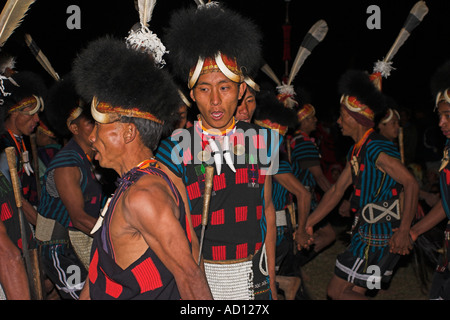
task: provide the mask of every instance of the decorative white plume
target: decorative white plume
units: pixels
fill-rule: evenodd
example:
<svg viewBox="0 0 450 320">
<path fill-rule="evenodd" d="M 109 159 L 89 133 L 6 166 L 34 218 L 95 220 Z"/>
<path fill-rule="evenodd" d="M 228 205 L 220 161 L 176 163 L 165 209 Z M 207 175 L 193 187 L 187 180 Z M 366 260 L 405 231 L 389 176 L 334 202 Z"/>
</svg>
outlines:
<svg viewBox="0 0 450 320">
<path fill-rule="evenodd" d="M 325 37 L 328 31 L 328 26 L 325 20 L 319 20 L 311 27 L 307 34 L 304 38 L 300 47 L 298 51 L 290 72 L 288 80 L 287 85 L 291 85 L 307 57 L 309 56 L 316 45 L 322 41 Z"/>
<path fill-rule="evenodd" d="M 140 22 L 142 26 L 148 27 L 148 23 L 149 23 L 152 17 L 153 11 L 155 7 L 156 3 L 156 0 L 138 0 L 138 5 Z"/>
<path fill-rule="evenodd" d="M 58 81 L 61 79 L 60 78 L 57 72 L 56 72 L 47 58 L 40 48 L 38 47 L 36 43 L 29 34 L 25 34 L 25 41 L 30 50 L 37 60 L 41 65 L 49 74 L 49 75 L 53 77 L 54 80 Z"/>
<path fill-rule="evenodd" d="M 29 8 L 36 0 L 8 0 L 1 12 L 0 17 L 0 47 L 2 47 L 14 31 L 21 23 Z"/>
<path fill-rule="evenodd" d="M 168 52 L 161 41 L 148 27 L 150 21 L 152 17 L 153 11 L 156 4 L 156 0 L 138 0 L 138 4 L 137 7 L 139 11 L 140 24 L 140 28 L 136 30 L 130 30 L 126 40 L 127 46 L 135 50 L 142 50 L 150 54 L 154 57 L 155 62 L 161 69 L 166 63 L 163 58 L 163 55 Z"/>
<path fill-rule="evenodd" d="M 283 85 L 282 84 L 280 80 L 278 78 L 275 73 L 267 63 L 265 63 L 261 68 L 262 71 L 270 78 L 279 86 Z"/>
<path fill-rule="evenodd" d="M 377 61 L 374 66 L 373 72 L 380 72 L 382 77 L 387 78 L 390 76 L 390 72 L 393 70 L 395 70 L 396 69 L 392 67 L 392 61 L 387 61 L 389 62 L 383 61 Z"/>
<path fill-rule="evenodd" d="M 399 49 L 405 42 L 409 37 L 411 33 L 421 22 L 425 16 L 428 12 L 428 8 L 426 5 L 425 1 L 418 1 L 413 7 L 410 11 L 408 16 L 394 43 L 385 57 L 383 61 L 379 61 L 375 63 L 374 72 L 381 72 L 382 76 L 386 78 L 390 75 L 390 71 L 394 69 L 395 70 L 392 66 L 392 61 L 395 55 Z"/>
<path fill-rule="evenodd" d="M 290 72 L 287 83 L 281 82 L 270 67 L 266 64 L 260 69 L 273 80 L 277 85 L 277 90 L 279 94 L 279 99 L 284 103 L 287 108 L 292 108 L 299 103 L 293 99 L 296 94 L 292 83 L 306 59 L 310 55 L 312 51 L 325 37 L 328 31 L 328 26 L 325 20 L 319 20 L 310 28 L 307 34 L 304 38 L 298 51 Z"/>
</svg>

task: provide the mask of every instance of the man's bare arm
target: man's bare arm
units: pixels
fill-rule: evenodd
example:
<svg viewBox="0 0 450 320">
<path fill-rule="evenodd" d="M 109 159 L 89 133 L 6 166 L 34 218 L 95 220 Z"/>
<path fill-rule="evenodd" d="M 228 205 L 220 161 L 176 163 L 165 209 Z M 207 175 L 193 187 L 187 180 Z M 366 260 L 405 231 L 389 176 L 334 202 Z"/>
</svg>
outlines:
<svg viewBox="0 0 450 320">
<path fill-rule="evenodd" d="M 12 242 L 7 234 L 6 229 L 2 221 L 0 219 L 0 282 L 8 300 L 29 300 L 30 296 L 29 285 L 24 263 L 19 250 Z"/>
<path fill-rule="evenodd" d="M 171 172 L 164 164 L 158 163 L 160 167 L 168 176 L 172 181 L 177 188 L 179 192 L 182 197 L 185 207 L 185 211 L 190 225 L 191 240 L 192 252 L 194 259 L 198 259 L 199 253 L 199 241 L 197 237 L 192 223 L 188 199 L 187 196 L 186 188 L 181 178 L 178 177 Z"/>
<path fill-rule="evenodd" d="M 89 235 L 96 222 L 95 218 L 87 214 L 84 210 L 84 197 L 79 183 L 81 176 L 80 171 L 78 167 L 64 167 L 55 169 L 54 179 L 59 195 L 69 214 L 71 220 L 74 227 Z"/>
<path fill-rule="evenodd" d="M 212 299 L 205 275 L 192 256 L 187 237 L 178 219 L 179 212 L 178 207 L 170 190 L 165 182 L 160 178 L 147 176 L 140 179 L 139 181 L 129 192 L 124 202 L 124 215 L 129 225 L 140 233 L 150 248 L 156 253 L 159 258 L 174 276 L 182 299 L 186 300 L 195 299 Z"/>
<path fill-rule="evenodd" d="M 335 184 L 325 193 L 318 205 L 316 209 L 312 212 L 308 218 L 306 228 L 312 232 L 312 228 L 326 216 L 339 202 L 342 198 L 344 194 L 346 189 L 351 185 L 352 181 L 352 177 L 350 164 L 348 162 Z"/>
<path fill-rule="evenodd" d="M 414 177 L 404 165 L 398 160 L 384 153 L 381 153 L 378 158 L 376 163 L 378 167 L 399 183 L 403 185 L 404 191 L 404 206 L 401 213 L 401 223 L 399 229 L 395 232 L 390 241 L 391 251 L 395 253 L 406 254 L 412 249 L 412 244 L 410 240 L 410 229 L 412 221 L 417 211 L 418 205 L 418 198 L 419 188 L 418 183 Z"/>
<path fill-rule="evenodd" d="M 306 223 L 307 218 L 309 214 L 311 201 L 311 194 L 302 184 L 292 173 L 285 173 L 281 174 L 278 174 L 273 177 L 279 183 L 287 190 L 295 196 L 297 201 L 297 219 L 298 227 L 295 233 L 295 240 L 297 243 L 299 251 L 303 248 L 307 248 L 311 244 L 312 240 L 311 236 L 307 234 L 305 229 Z"/>
</svg>

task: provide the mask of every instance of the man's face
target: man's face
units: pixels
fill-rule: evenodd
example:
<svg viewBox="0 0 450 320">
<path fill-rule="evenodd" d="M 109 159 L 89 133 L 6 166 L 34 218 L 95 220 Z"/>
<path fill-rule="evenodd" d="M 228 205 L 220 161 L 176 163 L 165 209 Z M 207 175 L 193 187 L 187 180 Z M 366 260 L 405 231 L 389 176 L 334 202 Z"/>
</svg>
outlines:
<svg viewBox="0 0 450 320">
<path fill-rule="evenodd" d="M 30 115 L 26 113 L 30 111 L 35 107 L 29 106 L 19 111 L 15 111 L 11 114 L 10 118 L 10 122 L 9 122 L 11 126 L 10 130 L 14 133 L 20 135 L 24 135 L 28 136 L 32 134 L 39 122 L 39 117 L 37 113 Z"/>
<path fill-rule="evenodd" d="M 185 105 L 182 105 L 179 109 L 180 120 L 176 123 L 175 128 L 183 128 L 186 126 L 187 120 L 187 108 L 189 108 Z"/>
<path fill-rule="evenodd" d="M 308 116 L 301 121 L 301 130 L 309 134 L 310 133 L 316 130 L 317 126 L 317 119 L 315 115 L 312 115 Z"/>
<path fill-rule="evenodd" d="M 386 123 L 380 123 L 378 127 L 380 131 L 380 134 L 392 141 L 393 140 L 397 138 L 399 134 L 399 127 L 400 129 L 399 122 L 399 118 L 394 114 L 390 120 Z"/>
<path fill-rule="evenodd" d="M 89 137 L 92 132 L 94 128 L 95 124 L 94 120 L 92 118 L 88 118 L 84 116 L 81 116 L 77 121 L 76 123 L 77 127 L 77 134 L 80 139 L 87 145 L 89 145 Z"/>
<path fill-rule="evenodd" d="M 442 132 L 446 138 L 450 139 L 450 104 L 446 102 L 441 102 L 438 104 L 438 108 L 437 112 L 439 117 L 439 128 L 440 126 Z"/>
<path fill-rule="evenodd" d="M 118 161 L 123 153 L 122 147 L 124 144 L 124 132 L 126 124 L 118 122 L 108 123 L 110 124 L 104 124 L 96 122 L 95 126 L 89 137 L 92 147 L 95 152 L 95 159 L 99 161 L 100 166 L 105 168 L 118 169 Z"/>
<path fill-rule="evenodd" d="M 256 101 L 255 96 L 247 87 L 247 89 L 244 96 L 241 101 L 241 102 L 237 108 L 235 116 L 236 120 L 239 121 L 250 122 L 253 116 L 254 112 L 256 108 Z"/>
<path fill-rule="evenodd" d="M 200 117 L 202 121 L 202 125 L 207 129 L 215 129 L 223 131 L 231 125 L 237 107 L 238 101 L 242 96 L 246 88 L 246 83 L 239 84 L 230 80 L 221 72 L 210 72 L 200 76 L 195 86 L 190 93 L 191 97 L 197 104 L 200 113 Z"/>
<path fill-rule="evenodd" d="M 356 124 L 356 120 L 351 116 L 350 116 L 345 107 L 341 105 L 340 112 L 340 116 L 337 121 L 343 135 L 346 136 L 351 136 L 354 128 Z"/>
</svg>

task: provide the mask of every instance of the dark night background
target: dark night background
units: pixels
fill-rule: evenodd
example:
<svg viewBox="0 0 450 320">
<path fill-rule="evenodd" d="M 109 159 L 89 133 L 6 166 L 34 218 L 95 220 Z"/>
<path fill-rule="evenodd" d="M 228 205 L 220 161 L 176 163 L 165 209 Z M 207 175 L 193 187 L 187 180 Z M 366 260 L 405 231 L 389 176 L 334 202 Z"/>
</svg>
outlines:
<svg viewBox="0 0 450 320">
<path fill-rule="evenodd" d="M 288 7 L 285 0 L 223 0 L 222 3 L 252 19 L 259 25 L 264 36 L 264 58 L 281 79 L 284 73 L 282 25 L 286 22 L 286 11 L 292 28 L 290 41 L 292 62 L 303 38 L 311 26 L 319 19 L 325 19 L 329 28 L 328 34 L 308 58 L 296 78 L 294 85 L 303 87 L 308 91 L 320 117 L 335 120 L 338 111 L 339 99 L 337 92 L 337 80 L 342 73 L 349 68 L 363 69 L 371 72 L 376 60 L 382 60 L 394 42 L 409 12 L 417 0 L 371 0 L 312 1 L 290 0 Z M 57 0 L 37 0 L 31 7 L 22 25 L 16 30 L 3 49 L 17 57 L 16 69 L 20 70 L 29 69 L 41 73 L 50 84 L 53 80 L 38 64 L 24 43 L 22 33 L 29 32 L 61 77 L 68 72 L 75 56 L 89 41 L 107 34 L 125 38 L 129 30 L 139 19 L 132 0 Z M 429 80 L 436 68 L 449 58 L 450 27 L 447 16 L 450 11 L 450 0 L 427 0 L 429 12 L 393 59 L 393 70 L 389 79 L 383 79 L 383 91 L 394 98 L 399 106 L 409 108 L 437 124 L 437 119 L 433 114 L 433 100 L 429 88 Z M 149 27 L 164 41 L 164 30 L 173 9 L 195 4 L 194 0 L 158 0 Z M 68 5 L 79 5 L 81 12 L 81 30 L 69 30 L 66 26 L 66 21 L 71 14 L 66 13 Z M 371 14 L 366 12 L 368 7 L 374 4 L 381 8 L 381 29 L 369 30 L 365 24 Z M 261 74 L 257 80 L 272 82 L 265 74 Z M 0 0 L 2 7 L 7 0 Z"/>
</svg>

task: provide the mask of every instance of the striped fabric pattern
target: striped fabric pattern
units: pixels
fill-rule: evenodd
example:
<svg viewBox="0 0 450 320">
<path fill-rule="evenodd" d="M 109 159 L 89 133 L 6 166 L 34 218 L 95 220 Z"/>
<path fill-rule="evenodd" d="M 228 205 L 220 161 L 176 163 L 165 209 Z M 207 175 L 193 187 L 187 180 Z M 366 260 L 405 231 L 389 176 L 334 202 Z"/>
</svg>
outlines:
<svg viewBox="0 0 450 320">
<path fill-rule="evenodd" d="M 373 203 L 390 199 L 397 196 L 400 188 L 399 184 L 388 175 L 377 169 L 376 164 L 377 160 L 382 152 L 396 159 L 400 159 L 400 155 L 396 146 L 391 142 L 383 138 L 375 132 L 370 135 L 365 144 L 361 149 L 358 163 L 360 172 L 358 177 L 353 174 L 354 193 L 355 199 L 351 199 L 361 208 L 368 203 Z M 348 153 L 347 160 L 350 161 L 354 147 L 354 145 Z"/>
</svg>

